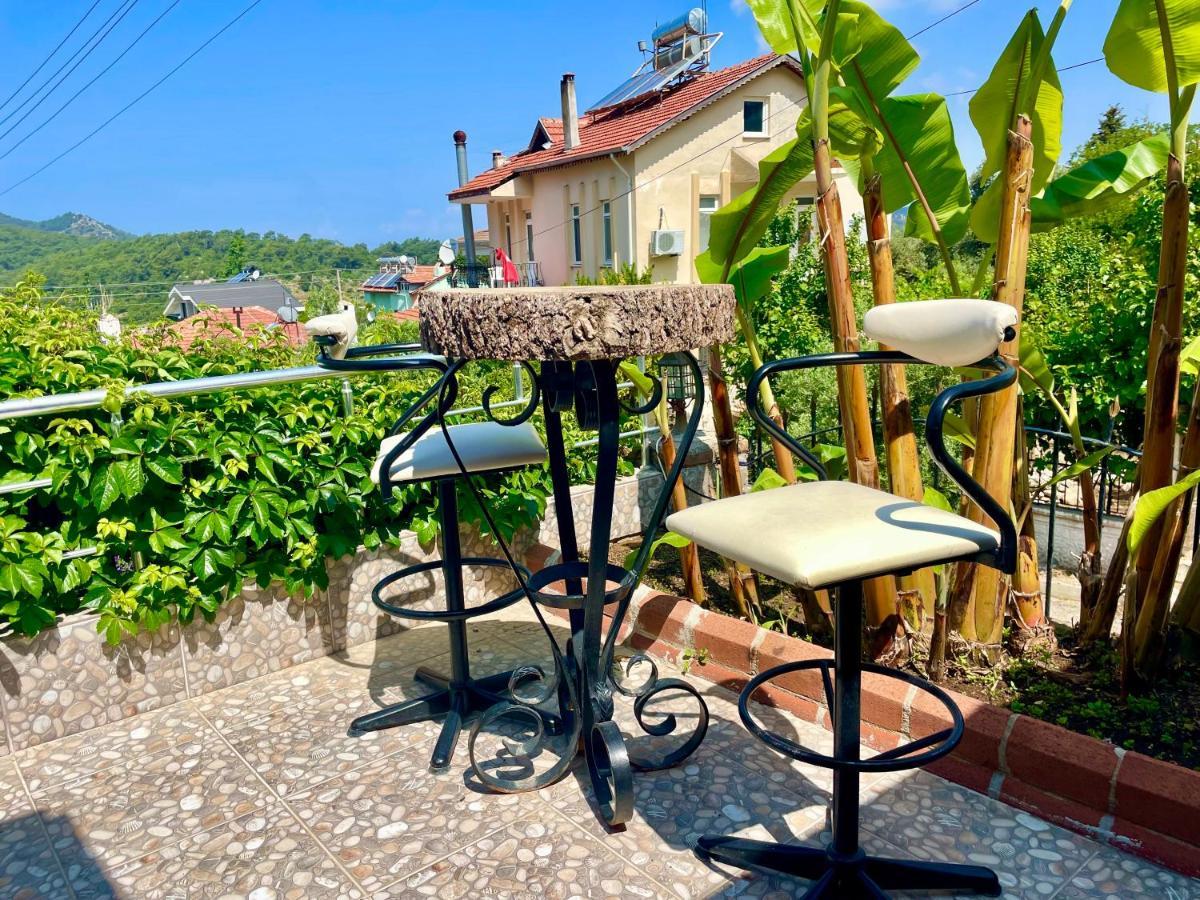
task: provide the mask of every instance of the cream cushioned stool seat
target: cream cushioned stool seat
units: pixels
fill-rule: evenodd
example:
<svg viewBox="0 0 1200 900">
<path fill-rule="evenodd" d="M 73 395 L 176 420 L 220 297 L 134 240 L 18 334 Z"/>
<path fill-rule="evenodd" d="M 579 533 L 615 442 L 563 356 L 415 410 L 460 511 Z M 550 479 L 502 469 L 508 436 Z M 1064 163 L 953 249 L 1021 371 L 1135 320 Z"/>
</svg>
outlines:
<svg viewBox="0 0 1200 900">
<path fill-rule="evenodd" d="M 495 422 L 482 422 L 449 426 L 450 438 L 469 472 L 482 472 L 541 464 L 546 459 L 546 451 L 535 428 L 528 422 L 513 426 L 502 425 Z M 394 483 L 426 480 L 462 474 L 441 429 L 434 428 L 423 435 L 392 463 L 388 478 Z M 371 472 L 372 482 L 379 484 L 384 459 L 408 434 L 390 436 L 382 442 Z"/>
<path fill-rule="evenodd" d="M 812 589 L 962 558 L 998 548 L 999 534 L 958 515 L 854 483 L 820 480 L 747 494 L 695 506 L 669 516 L 666 527 L 725 557 L 735 560 L 791 585 Z"/>
</svg>

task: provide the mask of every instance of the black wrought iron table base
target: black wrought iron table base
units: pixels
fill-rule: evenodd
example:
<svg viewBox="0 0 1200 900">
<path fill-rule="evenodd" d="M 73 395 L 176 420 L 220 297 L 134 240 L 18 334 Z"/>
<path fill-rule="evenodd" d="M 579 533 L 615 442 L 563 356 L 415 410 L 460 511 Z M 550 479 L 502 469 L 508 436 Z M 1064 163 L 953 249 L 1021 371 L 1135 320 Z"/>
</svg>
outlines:
<svg viewBox="0 0 1200 900">
<path fill-rule="evenodd" d="M 843 857 L 832 849 L 802 847 L 740 838 L 706 836 L 699 839 L 696 850 L 708 859 L 741 868 L 767 870 L 814 881 L 804 898 L 885 898 L 884 890 L 927 890 L 972 892 L 998 897 L 1002 893 L 995 873 L 984 867 L 897 859 L 869 856 L 861 851 Z"/>
<path fill-rule="evenodd" d="M 514 673 L 510 671 L 478 679 L 469 678 L 457 683 L 447 676 L 420 666 L 414 673 L 414 678 L 436 688 L 434 692 L 423 697 L 407 700 L 359 717 L 351 723 L 350 734 L 361 734 L 444 717 L 442 728 L 431 757 L 430 768 L 442 769 L 450 764 L 461 730 L 466 720 L 510 699 L 506 693 Z M 554 714 L 542 713 L 548 733 L 561 732 L 561 722 Z"/>
<path fill-rule="evenodd" d="M 603 818 L 609 825 L 623 824 L 633 813 L 633 772 L 675 766 L 698 748 L 707 730 L 708 710 L 699 692 L 680 679 L 658 679 L 656 666 L 645 656 L 618 657 L 616 641 L 677 480 L 698 427 L 703 405 L 701 369 L 691 354 L 678 353 L 695 386 L 693 406 L 674 461 L 649 515 L 643 519 L 643 543 L 631 564 L 619 567 L 608 562 L 620 451 L 622 409 L 633 417 L 648 414 L 662 402 L 662 381 L 645 377 L 613 360 L 542 361 L 537 369 L 527 365 L 533 387 L 527 405 L 506 424 L 525 422 L 541 406 L 545 421 L 547 454 L 555 502 L 561 561 L 529 576 L 504 546 L 505 553 L 543 626 L 555 659 L 552 674 L 531 666 L 519 671 L 510 692 L 513 699 L 486 712 L 473 727 L 469 745 L 473 770 L 482 783 L 499 792 L 521 792 L 541 788 L 561 778 L 581 754 L 586 760 L 592 787 Z M 477 737 L 490 725 L 517 713 L 531 723 L 532 737 L 504 741 L 508 757 L 533 760 L 549 749 L 544 737 L 548 732 L 541 709 L 556 701 L 565 740 L 548 769 L 534 773 L 532 764 L 507 777 L 476 758 Z M 596 460 L 587 561 L 582 560 L 575 529 L 575 513 L 562 420 L 564 412 L 573 412 L 579 428 L 596 432 Z M 612 715 L 618 694 L 632 699 L 635 721 L 647 735 L 669 739 L 669 749 L 656 748 L 654 756 L 631 752 Z M 561 649 L 542 615 L 541 606 L 568 611 L 571 636 Z M 693 722 L 681 729 L 682 716 L 663 711 L 657 702 L 666 695 L 679 695 L 699 708 Z M 637 404 L 621 402 L 618 386 L 623 377 L 642 378 L 645 400 Z M 448 443 L 471 490 L 478 492 L 449 437 Z M 452 361 L 446 377 L 451 380 L 466 361 Z M 478 505 L 490 519 L 487 505 L 477 492 Z M 528 689 L 531 682 L 542 682 L 535 696 Z M 611 613 L 608 631 L 604 632 L 605 611 Z M 633 671 L 644 665 L 646 674 L 639 679 Z M 487 411 L 489 394 L 484 393 L 483 404 Z"/>
</svg>

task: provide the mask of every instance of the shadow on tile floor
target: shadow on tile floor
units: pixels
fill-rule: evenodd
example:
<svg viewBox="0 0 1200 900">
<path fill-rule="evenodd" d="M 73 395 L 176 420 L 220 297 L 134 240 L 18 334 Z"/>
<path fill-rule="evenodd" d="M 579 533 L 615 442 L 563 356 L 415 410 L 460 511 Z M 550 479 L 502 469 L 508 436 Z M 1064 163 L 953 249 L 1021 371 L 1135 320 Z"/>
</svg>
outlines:
<svg viewBox="0 0 1200 900">
<path fill-rule="evenodd" d="M 29 900 L 70 896 L 66 884 L 70 883 L 77 898 L 88 900 L 115 896 L 115 888 L 110 884 L 98 863 L 82 844 L 69 820 L 61 817 L 46 817 L 45 821 L 34 812 L 0 822 L 0 896 L 12 900 Z M 47 837 L 47 832 L 55 835 L 53 849 Z"/>
</svg>

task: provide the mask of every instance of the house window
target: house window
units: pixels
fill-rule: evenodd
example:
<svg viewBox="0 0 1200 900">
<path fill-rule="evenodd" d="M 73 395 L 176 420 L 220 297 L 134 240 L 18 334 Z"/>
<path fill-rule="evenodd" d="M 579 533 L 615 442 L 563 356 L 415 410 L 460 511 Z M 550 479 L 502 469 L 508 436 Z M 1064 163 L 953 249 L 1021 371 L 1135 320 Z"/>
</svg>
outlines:
<svg viewBox="0 0 1200 900">
<path fill-rule="evenodd" d="M 531 212 L 525 212 L 525 223 L 527 250 L 527 259 L 532 262 L 536 259 L 534 251 L 534 235 Z"/>
<path fill-rule="evenodd" d="M 698 241 L 697 253 L 701 253 L 708 249 L 710 236 L 711 218 L 714 212 L 719 208 L 719 197 L 712 195 L 704 195 L 699 198 Z"/>
<path fill-rule="evenodd" d="M 767 137 L 767 104 L 765 100 L 745 100 L 743 106 L 743 131 L 745 136 L 752 137 Z"/>
<path fill-rule="evenodd" d="M 580 206 L 574 203 L 571 207 L 572 249 L 572 265 L 577 266 L 582 266 L 582 241 L 580 211 Z"/>
<path fill-rule="evenodd" d="M 603 262 L 605 266 L 611 267 L 613 263 L 613 249 L 611 203 L 605 200 L 602 205 Z"/>
</svg>

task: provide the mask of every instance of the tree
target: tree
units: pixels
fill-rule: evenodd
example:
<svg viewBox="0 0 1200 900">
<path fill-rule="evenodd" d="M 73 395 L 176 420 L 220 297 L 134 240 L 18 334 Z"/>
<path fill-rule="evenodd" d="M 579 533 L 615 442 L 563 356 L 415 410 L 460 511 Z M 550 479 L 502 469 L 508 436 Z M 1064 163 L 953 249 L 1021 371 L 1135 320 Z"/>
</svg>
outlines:
<svg viewBox="0 0 1200 900">
<path fill-rule="evenodd" d="M 228 245 L 225 256 L 223 276 L 228 278 L 242 271 L 248 263 L 248 251 L 244 235 L 240 231 L 234 233 Z"/>
</svg>

